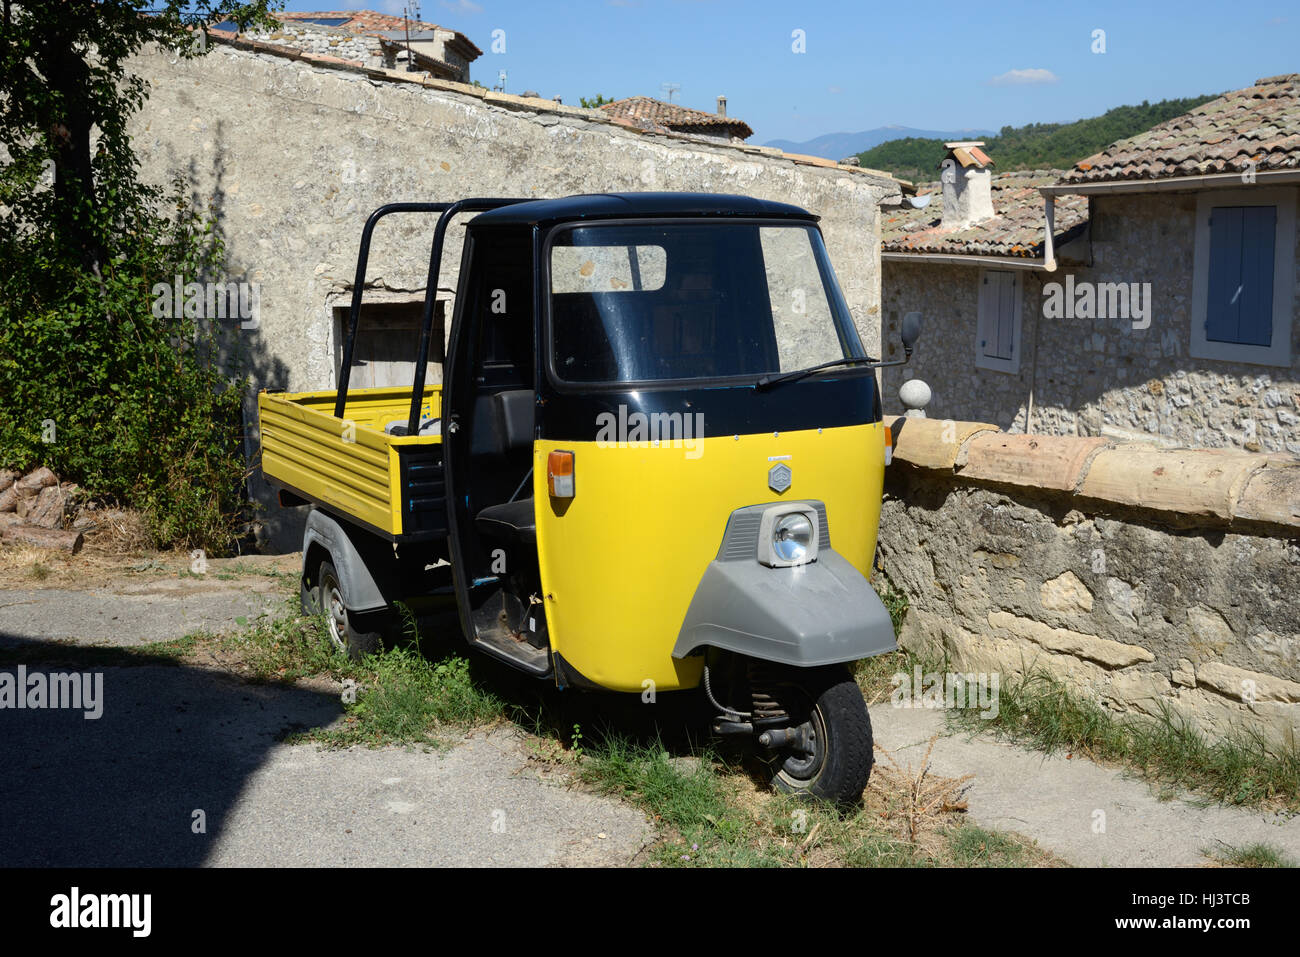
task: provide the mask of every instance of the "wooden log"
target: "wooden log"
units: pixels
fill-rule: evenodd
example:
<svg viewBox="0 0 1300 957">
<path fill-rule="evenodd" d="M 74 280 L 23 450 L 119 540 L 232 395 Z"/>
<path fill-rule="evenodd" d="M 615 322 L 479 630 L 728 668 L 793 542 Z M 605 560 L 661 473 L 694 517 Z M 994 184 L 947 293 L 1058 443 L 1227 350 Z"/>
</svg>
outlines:
<svg viewBox="0 0 1300 957">
<path fill-rule="evenodd" d="M 47 529 L 21 523 L 5 527 L 0 534 L 0 540 L 7 543 L 35 545 L 35 546 L 62 550 L 74 555 L 80 550 L 84 543 L 82 532 L 69 530 Z"/>
<path fill-rule="evenodd" d="M 33 494 L 48 486 L 57 485 L 58 480 L 55 474 L 47 467 L 41 466 L 15 482 L 21 494 Z"/>
<path fill-rule="evenodd" d="M 65 513 L 69 499 L 68 493 L 61 486 L 49 486 L 41 490 L 37 498 L 28 500 L 24 503 L 27 507 L 25 511 L 20 504 L 19 512 L 29 524 L 49 529 L 55 529 L 63 526 Z"/>
</svg>

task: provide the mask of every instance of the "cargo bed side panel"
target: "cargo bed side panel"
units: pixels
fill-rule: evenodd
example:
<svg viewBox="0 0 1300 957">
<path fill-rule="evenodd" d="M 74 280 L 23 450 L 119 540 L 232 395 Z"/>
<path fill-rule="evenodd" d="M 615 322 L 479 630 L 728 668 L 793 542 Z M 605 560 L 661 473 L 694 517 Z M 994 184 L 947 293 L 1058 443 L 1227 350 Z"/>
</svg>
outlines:
<svg viewBox="0 0 1300 957">
<path fill-rule="evenodd" d="M 394 509 L 393 487 L 396 483 L 387 438 L 385 434 L 298 404 L 285 395 L 262 393 L 259 398 L 263 472 L 268 478 L 393 536 L 400 535 L 400 512 Z"/>
</svg>

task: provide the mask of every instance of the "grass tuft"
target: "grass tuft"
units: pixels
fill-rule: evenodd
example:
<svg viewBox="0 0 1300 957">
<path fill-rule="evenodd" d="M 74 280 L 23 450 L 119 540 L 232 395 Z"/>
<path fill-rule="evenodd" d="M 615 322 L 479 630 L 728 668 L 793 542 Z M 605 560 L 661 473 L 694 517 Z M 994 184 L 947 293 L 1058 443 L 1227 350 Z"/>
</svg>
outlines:
<svg viewBox="0 0 1300 957">
<path fill-rule="evenodd" d="M 1219 849 L 1208 849 L 1202 852 L 1214 862 L 1223 866 L 1246 868 L 1293 868 L 1298 866 L 1278 849 L 1263 843 L 1255 843 L 1240 848 L 1225 846 Z"/>
<path fill-rule="evenodd" d="M 998 716 L 989 720 L 972 711 L 955 710 L 949 713 L 950 720 L 970 730 L 986 730 L 1049 753 L 1065 751 L 1124 766 L 1152 783 L 1196 793 L 1224 804 L 1248 806 L 1277 805 L 1300 809 L 1300 749 L 1269 744 L 1256 729 L 1241 730 L 1223 739 L 1211 740 L 1184 718 L 1165 707 L 1156 718 L 1120 718 L 1084 698 L 1058 679 L 1036 669 L 1023 676 L 1005 680 L 1000 690 Z"/>
</svg>

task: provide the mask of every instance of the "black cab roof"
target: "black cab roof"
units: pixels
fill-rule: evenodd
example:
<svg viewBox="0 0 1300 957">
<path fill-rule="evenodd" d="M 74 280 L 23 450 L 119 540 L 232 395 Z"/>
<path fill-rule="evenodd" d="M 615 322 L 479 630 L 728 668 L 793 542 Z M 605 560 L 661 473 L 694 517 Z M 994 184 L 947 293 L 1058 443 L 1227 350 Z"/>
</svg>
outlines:
<svg viewBox="0 0 1300 957">
<path fill-rule="evenodd" d="M 545 225 L 565 221 L 645 217 L 744 217 L 789 219 L 815 223 L 820 218 L 799 207 L 740 195 L 675 192 L 631 192 L 575 195 L 556 199 L 533 200 L 505 206 L 479 214 L 471 222 L 476 225 Z"/>
</svg>

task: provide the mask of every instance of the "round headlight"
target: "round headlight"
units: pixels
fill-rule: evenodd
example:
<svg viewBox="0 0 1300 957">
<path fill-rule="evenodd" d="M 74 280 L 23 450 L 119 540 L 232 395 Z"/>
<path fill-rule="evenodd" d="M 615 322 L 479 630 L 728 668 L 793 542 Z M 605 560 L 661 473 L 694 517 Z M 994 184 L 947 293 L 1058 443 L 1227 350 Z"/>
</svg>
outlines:
<svg viewBox="0 0 1300 957">
<path fill-rule="evenodd" d="M 780 561 L 791 562 L 799 562 L 805 559 L 813 541 L 814 529 L 808 517 L 801 513 L 794 513 L 785 516 L 778 520 L 773 528 L 773 552 Z"/>
</svg>

